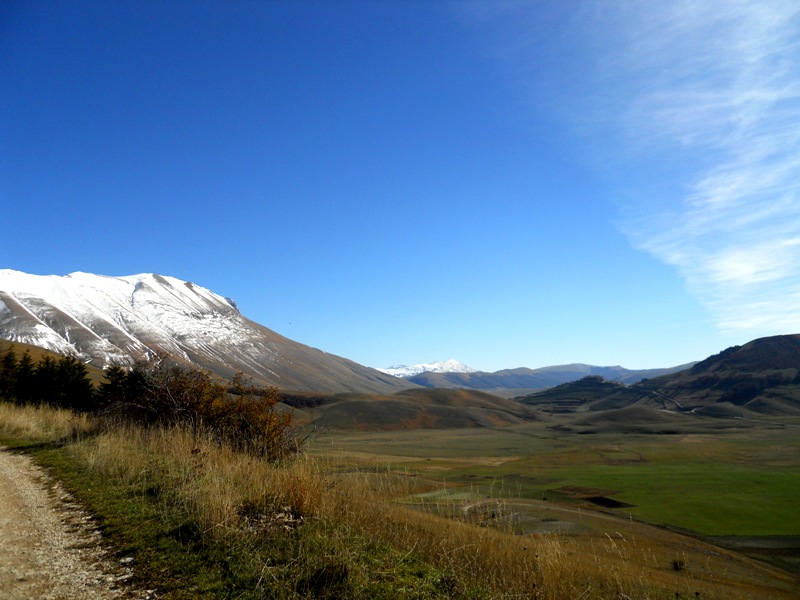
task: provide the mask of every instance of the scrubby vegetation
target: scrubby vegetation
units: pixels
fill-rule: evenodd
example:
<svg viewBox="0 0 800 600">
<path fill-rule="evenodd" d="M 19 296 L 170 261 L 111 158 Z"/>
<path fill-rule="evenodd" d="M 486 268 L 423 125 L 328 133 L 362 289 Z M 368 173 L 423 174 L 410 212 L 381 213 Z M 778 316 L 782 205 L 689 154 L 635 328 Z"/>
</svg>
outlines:
<svg viewBox="0 0 800 600">
<path fill-rule="evenodd" d="M 243 374 L 238 374 L 227 385 L 203 370 L 186 368 L 170 362 L 166 357 L 158 356 L 136 362 L 130 369 L 114 364 L 104 370 L 105 381 L 95 388 L 85 365 L 74 356 L 56 357 L 46 353 L 36 362 L 26 350 L 19 359 L 12 345 L 0 357 L 0 398 L 22 405 L 41 404 L 91 414 L 107 424 L 120 422 L 145 427 L 187 427 L 196 435 L 202 434 L 236 450 L 276 460 L 298 451 L 299 439 L 293 435 L 291 412 L 281 412 L 275 409 L 280 397 L 276 388 L 263 388 L 249 384 Z"/>
<path fill-rule="evenodd" d="M 568 537 L 556 535 L 514 535 L 513 522 L 494 517 L 507 509 L 498 501 L 480 527 L 454 504 L 449 518 L 399 502 L 415 494 L 418 481 L 385 468 L 356 469 L 298 452 L 300 445 L 289 414 L 278 409 L 278 392 L 251 387 L 241 376 L 225 384 L 202 372 L 186 370 L 161 360 L 139 363 L 132 369 L 110 366 L 103 381 L 83 403 L 54 392 L 52 396 L 20 394 L 19 373 L 45 376 L 54 369 L 23 358 L 8 360 L 10 377 L 3 379 L 5 402 L 0 402 L 0 442 L 34 453 L 93 513 L 120 557 L 131 557 L 142 587 L 156 587 L 159 598 L 602 598 L 747 597 L 747 593 L 716 592 L 717 584 L 692 558 L 681 556 L 681 569 L 635 536 L 616 532 L 589 548 Z M 64 361 L 64 370 L 81 371 L 72 361 Z M 23 360 L 33 364 L 18 371 Z"/>
<path fill-rule="evenodd" d="M 297 451 L 300 439 L 294 436 L 291 412 L 280 412 L 275 408 L 280 398 L 277 389 L 249 385 L 242 374 L 237 374 L 227 386 L 219 382 L 206 372 L 170 364 L 165 360 L 158 358 L 137 362 L 130 371 L 115 365 L 106 369 L 106 381 L 100 385 L 98 392 L 97 411 L 102 417 L 148 428 L 157 427 L 186 427 L 195 435 L 201 434 L 233 449 L 272 460 L 278 460 Z"/>
</svg>

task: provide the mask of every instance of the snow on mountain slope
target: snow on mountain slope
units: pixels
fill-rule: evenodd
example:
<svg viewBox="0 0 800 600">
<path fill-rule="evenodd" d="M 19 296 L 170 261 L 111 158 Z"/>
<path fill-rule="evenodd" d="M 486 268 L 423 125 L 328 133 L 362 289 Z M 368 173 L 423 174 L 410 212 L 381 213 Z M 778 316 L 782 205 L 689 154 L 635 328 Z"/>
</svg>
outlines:
<svg viewBox="0 0 800 600">
<path fill-rule="evenodd" d="M 382 372 L 397 377 L 409 377 L 426 372 L 443 373 L 466 373 L 477 372 L 477 370 L 467 366 L 454 359 L 430 363 L 418 364 L 409 366 L 403 365 L 397 365 L 383 369 L 377 369 Z"/>
<path fill-rule="evenodd" d="M 184 363 L 226 376 L 242 371 L 263 383 L 293 390 L 380 392 L 396 391 L 410 386 L 378 371 L 290 340 L 242 316 L 234 302 L 197 285 L 176 278 L 152 274 L 110 277 L 78 272 L 65 276 L 37 276 L 6 269 L 0 271 L 0 338 L 37 345 L 61 353 L 72 353 L 101 367 L 114 362 L 125 364 L 154 353 L 165 353 Z"/>
<path fill-rule="evenodd" d="M 0 318 L 3 338 L 35 344 L 59 352 L 71 352 L 86 359 L 102 357 L 108 362 L 116 361 L 126 363 L 152 352 L 165 350 L 186 359 L 187 355 L 178 338 L 206 343 L 241 341 L 243 334 L 242 328 L 224 326 L 237 312 L 228 302 L 208 291 L 176 279 L 149 274 L 120 277 L 107 277 L 75 272 L 66 276 L 37 276 L 3 269 L 0 273 Z M 30 333 L 31 324 L 36 334 Z"/>
</svg>

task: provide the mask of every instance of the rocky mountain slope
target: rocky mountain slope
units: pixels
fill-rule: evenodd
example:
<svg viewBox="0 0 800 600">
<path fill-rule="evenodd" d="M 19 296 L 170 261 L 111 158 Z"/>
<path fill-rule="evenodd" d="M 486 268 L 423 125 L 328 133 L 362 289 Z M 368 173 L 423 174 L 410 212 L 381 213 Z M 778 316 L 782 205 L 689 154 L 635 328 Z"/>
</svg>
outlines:
<svg viewBox="0 0 800 600">
<path fill-rule="evenodd" d="M 111 363 L 131 364 L 134 360 L 157 353 L 167 354 L 175 360 L 226 377 L 241 371 L 263 384 L 276 386 L 282 389 L 334 392 L 388 393 L 415 386 L 408 382 L 286 338 L 242 316 L 233 301 L 192 283 L 155 274 L 109 277 L 85 273 L 74 273 L 63 277 L 31 275 L 11 270 L 0 270 L 0 339 L 32 344 L 63 354 L 71 353 L 100 368 Z"/>
</svg>

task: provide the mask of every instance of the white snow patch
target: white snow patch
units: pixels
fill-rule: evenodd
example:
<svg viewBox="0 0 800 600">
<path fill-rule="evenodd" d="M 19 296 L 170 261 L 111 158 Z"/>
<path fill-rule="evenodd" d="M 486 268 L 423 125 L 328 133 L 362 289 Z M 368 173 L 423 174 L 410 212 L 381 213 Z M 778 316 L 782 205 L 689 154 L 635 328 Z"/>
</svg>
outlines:
<svg viewBox="0 0 800 600">
<path fill-rule="evenodd" d="M 454 359 L 448 359 L 448 360 L 429 363 L 425 363 L 408 366 L 404 365 L 396 365 L 386 368 L 377 370 L 396 377 L 409 377 L 426 372 L 446 373 L 449 372 L 464 373 L 477 372 L 477 369 L 472 368 Z"/>
</svg>

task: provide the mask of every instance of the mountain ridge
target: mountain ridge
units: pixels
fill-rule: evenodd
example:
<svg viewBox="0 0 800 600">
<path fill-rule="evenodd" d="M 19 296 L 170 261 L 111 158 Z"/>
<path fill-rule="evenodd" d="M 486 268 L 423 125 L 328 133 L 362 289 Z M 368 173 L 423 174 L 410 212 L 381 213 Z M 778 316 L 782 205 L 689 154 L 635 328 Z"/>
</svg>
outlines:
<svg viewBox="0 0 800 600">
<path fill-rule="evenodd" d="M 755 339 L 741 346 L 734 346 L 698 362 L 691 368 L 628 385 L 611 382 L 592 376 L 520 398 L 522 402 L 544 412 L 598 414 L 626 410 L 629 417 L 631 408 L 666 413 L 741 419 L 766 416 L 800 416 L 800 334 L 789 334 Z"/>
<path fill-rule="evenodd" d="M 423 387 L 433 388 L 472 389 L 488 391 L 501 395 L 520 395 L 536 390 L 544 389 L 577 380 L 587 376 L 594 375 L 622 383 L 634 383 L 642 380 L 680 371 L 692 367 L 695 363 L 666 368 L 631 370 L 618 366 L 605 367 L 576 363 L 556 365 L 534 369 L 523 367 L 492 372 L 475 371 L 466 373 L 448 372 L 424 372 L 404 377 L 409 381 Z"/>
<path fill-rule="evenodd" d="M 101 368 L 113 363 L 129 365 L 138 359 L 163 353 L 180 363 L 205 369 L 220 376 L 229 377 L 240 371 L 252 377 L 257 383 L 292 390 L 343 392 L 388 393 L 415 386 L 350 360 L 291 340 L 243 316 L 234 302 L 194 283 L 152 273 L 114 277 L 77 272 L 64 276 L 41 276 L 5 269 L 0 271 L 0 338 L 27 343 L 65 354 L 74 354 L 83 360 Z"/>
</svg>

